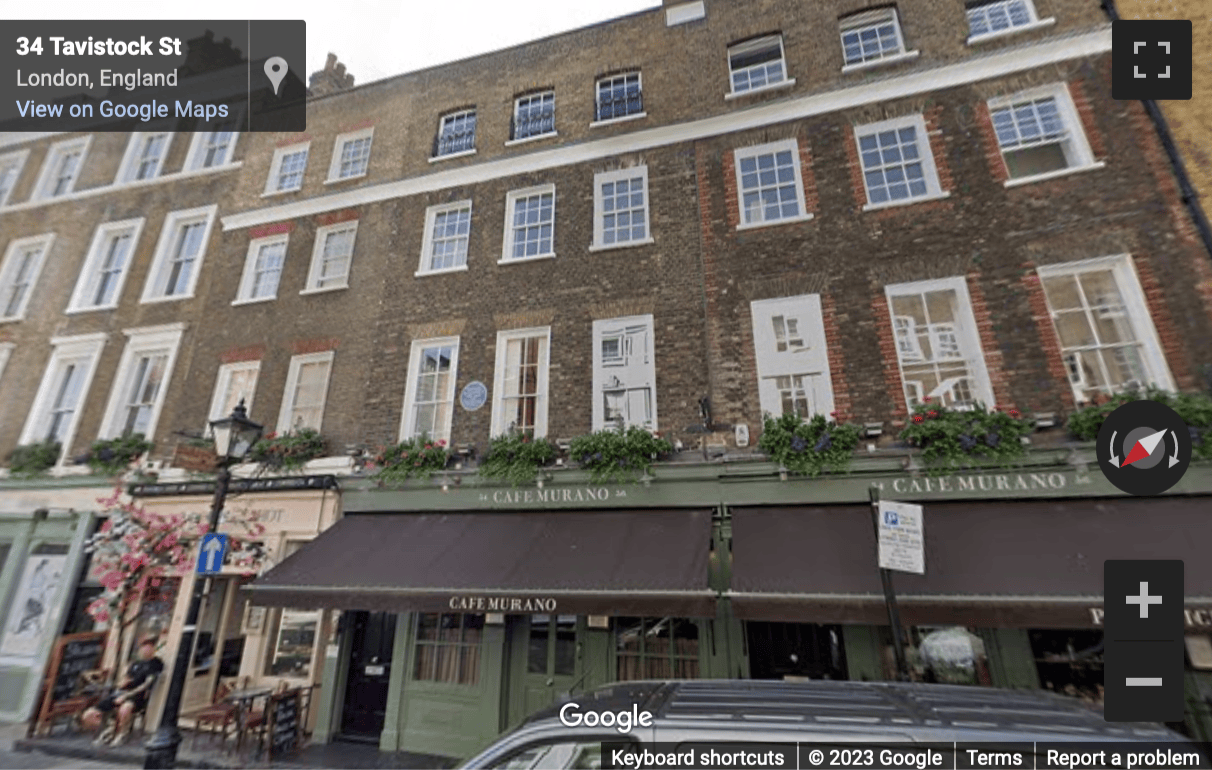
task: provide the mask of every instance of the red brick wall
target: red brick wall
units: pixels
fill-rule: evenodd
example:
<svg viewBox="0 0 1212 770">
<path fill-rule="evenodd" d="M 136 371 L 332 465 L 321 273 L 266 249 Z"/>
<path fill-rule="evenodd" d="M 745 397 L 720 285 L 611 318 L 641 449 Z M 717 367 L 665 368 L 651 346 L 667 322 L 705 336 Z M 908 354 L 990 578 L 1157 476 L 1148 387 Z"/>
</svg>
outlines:
<svg viewBox="0 0 1212 770">
<path fill-rule="evenodd" d="M 981 286 L 981 273 L 973 272 L 965 276 L 971 303 L 971 307 L 979 336 L 980 342 L 996 405 L 1009 409 L 1016 408 L 1010 390 L 1007 373 L 1004 367 L 1004 356 L 994 333 L 994 320 L 986 302 L 984 292 Z"/>
<path fill-rule="evenodd" d="M 1061 354 L 1060 344 L 1052 322 L 1041 280 L 1035 269 L 1036 265 L 1032 261 L 1022 265 L 1025 271 L 1021 281 L 1028 295 L 1031 311 L 1039 336 L 1039 341 L 1047 362 L 1048 370 L 1052 380 L 1057 384 L 1058 394 L 1067 411 L 1071 411 L 1076 407 L 1072 389 L 1068 384 L 1068 372 Z"/>
</svg>

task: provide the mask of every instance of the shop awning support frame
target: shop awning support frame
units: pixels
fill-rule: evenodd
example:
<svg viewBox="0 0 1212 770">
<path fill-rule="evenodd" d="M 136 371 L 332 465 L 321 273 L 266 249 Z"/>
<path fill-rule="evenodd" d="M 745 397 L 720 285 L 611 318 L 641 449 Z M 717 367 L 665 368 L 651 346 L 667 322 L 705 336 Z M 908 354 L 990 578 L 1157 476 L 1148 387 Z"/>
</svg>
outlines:
<svg viewBox="0 0 1212 770">
<path fill-rule="evenodd" d="M 902 681 L 909 681 L 908 669 L 902 637 L 902 630 L 892 577 L 892 570 L 879 567 L 884 597 L 892 633 L 897 680 Z M 872 518 L 877 546 L 877 567 L 878 562 L 880 489 L 877 485 L 872 485 L 869 490 L 872 512 Z"/>
</svg>

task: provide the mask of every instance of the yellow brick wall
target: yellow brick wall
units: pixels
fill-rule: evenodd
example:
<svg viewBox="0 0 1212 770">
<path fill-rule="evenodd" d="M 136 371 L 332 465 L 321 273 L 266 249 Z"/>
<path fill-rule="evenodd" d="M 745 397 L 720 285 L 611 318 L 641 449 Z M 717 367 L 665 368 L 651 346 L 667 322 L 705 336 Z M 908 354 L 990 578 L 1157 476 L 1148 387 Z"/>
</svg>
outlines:
<svg viewBox="0 0 1212 770">
<path fill-rule="evenodd" d="M 1160 106 L 1173 132 L 1205 212 L 1212 206 L 1212 3 L 1207 0 L 1117 0 L 1116 5 L 1121 19 L 1190 19 L 1193 23 L 1193 51 L 1194 69 L 1193 98 L 1189 101 L 1160 101 Z"/>
</svg>

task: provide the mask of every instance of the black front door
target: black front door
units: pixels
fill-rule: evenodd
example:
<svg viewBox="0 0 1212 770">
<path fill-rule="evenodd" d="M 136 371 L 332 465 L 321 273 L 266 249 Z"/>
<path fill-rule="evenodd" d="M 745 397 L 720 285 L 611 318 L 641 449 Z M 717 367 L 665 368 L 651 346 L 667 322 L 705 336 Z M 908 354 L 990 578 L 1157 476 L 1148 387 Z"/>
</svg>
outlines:
<svg viewBox="0 0 1212 770">
<path fill-rule="evenodd" d="M 819 679 L 846 679 L 847 675 L 841 626 L 750 621 L 746 623 L 750 670 L 750 677 L 754 679 L 784 679 L 789 677 Z"/>
<path fill-rule="evenodd" d="M 341 737 L 353 740 L 378 741 L 384 726 L 397 615 L 388 613 L 355 612 L 350 614 L 349 632 L 352 636 L 349 668 L 342 714 Z"/>
</svg>

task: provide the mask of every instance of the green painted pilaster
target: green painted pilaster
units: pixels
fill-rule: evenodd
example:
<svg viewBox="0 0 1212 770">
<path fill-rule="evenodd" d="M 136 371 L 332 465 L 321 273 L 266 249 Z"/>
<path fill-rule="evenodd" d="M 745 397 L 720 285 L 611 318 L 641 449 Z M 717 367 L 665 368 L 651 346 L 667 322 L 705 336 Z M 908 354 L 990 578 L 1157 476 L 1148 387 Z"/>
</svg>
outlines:
<svg viewBox="0 0 1212 770">
<path fill-rule="evenodd" d="M 711 634 L 708 665 L 702 675 L 707 678 L 744 679 L 749 678 L 749 662 L 744 623 L 733 615 L 730 599 L 723 598 L 717 601 L 717 616 L 711 623 L 703 624 L 711 626 Z"/>
<path fill-rule="evenodd" d="M 335 643 L 327 646 L 324 659 L 321 686 L 318 692 L 317 713 L 312 741 L 318 744 L 329 744 L 340 728 L 341 706 L 344 695 L 344 689 L 348 667 L 351 634 L 340 630 L 337 636 Z M 347 621 L 344 615 L 340 621 L 342 629 Z"/>
<path fill-rule="evenodd" d="M 400 613 L 397 617 L 397 621 L 393 645 L 392 660 L 383 731 L 380 736 L 380 751 L 399 751 L 402 728 L 401 719 L 404 690 L 405 675 L 409 668 L 410 643 L 414 635 L 415 613 Z"/>
<path fill-rule="evenodd" d="M 998 628 L 1000 629 L 977 629 L 985 645 L 992 683 L 996 687 L 1018 689 L 1039 689 L 1040 685 L 1027 629 Z"/>
<path fill-rule="evenodd" d="M 484 694 L 480 701 L 481 708 L 475 720 L 478 738 L 474 750 L 465 753 L 464 757 L 470 757 L 477 751 L 487 747 L 499 734 L 499 726 L 503 720 L 507 719 L 507 713 L 503 710 L 507 665 L 505 654 L 507 648 L 506 639 L 506 626 L 501 624 L 485 625 L 484 631 L 482 676 L 484 685 Z"/>
<path fill-rule="evenodd" d="M 861 625 L 847 625 L 842 628 L 846 654 L 846 659 L 849 679 L 856 681 L 880 681 L 884 679 L 879 632 L 878 627 Z"/>
<path fill-rule="evenodd" d="M 575 689 L 574 694 L 583 693 L 615 680 L 612 635 L 610 629 L 594 629 L 586 627 L 581 634 L 580 646 L 581 684 Z"/>
<path fill-rule="evenodd" d="M 1212 672 L 1187 670 L 1185 677 L 1185 723 L 1193 740 L 1201 742 L 1212 742 Z"/>
</svg>

